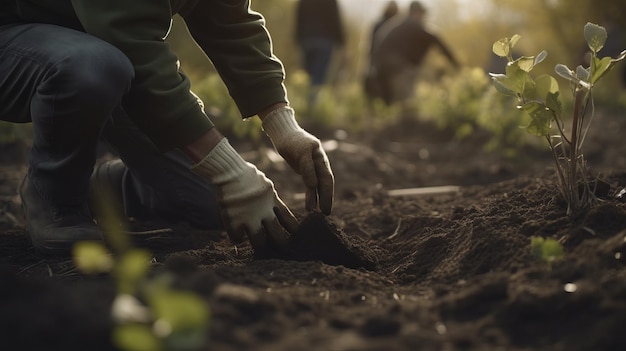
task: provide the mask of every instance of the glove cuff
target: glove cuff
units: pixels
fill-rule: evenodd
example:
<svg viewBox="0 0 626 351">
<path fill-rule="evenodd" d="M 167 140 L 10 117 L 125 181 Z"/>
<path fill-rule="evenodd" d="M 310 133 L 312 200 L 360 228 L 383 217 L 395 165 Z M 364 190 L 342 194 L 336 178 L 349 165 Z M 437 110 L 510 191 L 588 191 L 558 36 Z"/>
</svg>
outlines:
<svg viewBox="0 0 626 351">
<path fill-rule="evenodd" d="M 190 168 L 195 173 L 208 180 L 212 183 L 217 185 L 225 183 L 237 177 L 251 167 L 248 164 L 236 151 L 229 143 L 227 139 L 224 138 L 199 162 Z"/>
<path fill-rule="evenodd" d="M 292 108 L 287 106 L 279 108 L 269 113 L 263 120 L 262 127 L 265 132 L 272 141 L 275 142 L 279 141 L 284 136 L 289 135 L 295 131 L 298 131 L 302 129 L 299 125 L 295 118 L 295 114 Z"/>
</svg>

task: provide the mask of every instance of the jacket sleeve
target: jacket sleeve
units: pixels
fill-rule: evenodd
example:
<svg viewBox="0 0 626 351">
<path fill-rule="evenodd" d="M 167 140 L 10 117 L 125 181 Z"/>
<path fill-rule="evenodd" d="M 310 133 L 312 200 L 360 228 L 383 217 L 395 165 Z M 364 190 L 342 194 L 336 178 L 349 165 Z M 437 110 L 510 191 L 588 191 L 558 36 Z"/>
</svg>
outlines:
<svg viewBox="0 0 626 351">
<path fill-rule="evenodd" d="M 110 43 L 122 51 L 131 61 L 135 70 L 135 76 L 131 89 L 123 102 L 123 106 L 138 127 L 148 135 L 162 151 L 190 143 L 214 125 L 204 113 L 201 102 L 190 92 L 190 83 L 187 77 L 179 71 L 178 60 L 165 41 L 170 28 L 172 15 L 169 0 L 72 0 L 74 10 L 86 32 Z"/>
<path fill-rule="evenodd" d="M 221 77 L 244 118 L 255 115 L 267 106 L 279 102 L 287 102 L 287 94 L 283 84 L 285 75 L 283 65 L 273 54 L 271 39 L 266 27 L 264 18 L 258 13 L 250 10 L 250 0 L 204 0 L 197 3 L 195 7 L 181 14 L 193 38 L 204 52 L 211 60 Z"/>
</svg>

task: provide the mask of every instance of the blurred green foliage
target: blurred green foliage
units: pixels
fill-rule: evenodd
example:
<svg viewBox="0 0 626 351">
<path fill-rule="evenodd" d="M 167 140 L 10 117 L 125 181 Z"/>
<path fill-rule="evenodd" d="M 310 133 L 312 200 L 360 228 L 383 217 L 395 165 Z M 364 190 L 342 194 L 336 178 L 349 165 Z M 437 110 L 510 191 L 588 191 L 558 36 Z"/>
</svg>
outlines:
<svg viewBox="0 0 626 351">
<path fill-rule="evenodd" d="M 594 0 L 485 0 L 468 3 L 460 0 L 442 0 L 430 3 L 426 26 L 442 36 L 465 67 L 457 74 L 447 74 L 441 77 L 438 72 L 446 68 L 445 61 L 437 52 L 429 54 L 421 72 L 425 78 L 418 86 L 415 102 L 422 118 L 435 120 L 442 127 L 455 129 L 457 138 L 461 139 L 482 128 L 494 133 L 493 138 L 484 146 L 489 150 L 501 151 L 513 156 L 517 146 L 533 142 L 517 128 L 528 123 L 523 114 L 503 107 L 509 104 L 506 98 L 496 95 L 488 83 L 487 74 L 503 66 L 490 51 L 493 42 L 511 33 L 519 33 L 527 39 L 517 47 L 519 55 L 532 55 L 546 47 L 550 47 L 550 55 L 543 66 L 537 68 L 537 74 L 550 73 L 557 62 L 574 66 L 580 63 L 584 46 L 581 36 L 581 28 L 586 22 L 611 23 L 626 31 L 626 21 L 620 17 L 626 10 L 626 0 L 604 1 L 600 7 Z M 386 107 L 380 102 L 367 100 L 360 87 L 366 67 L 371 27 L 375 18 L 358 16 L 353 6 L 360 6 L 356 0 L 339 0 L 347 36 L 343 59 L 336 63 L 334 80 L 318 92 L 318 103 L 308 107 L 307 98 L 311 93 L 306 76 L 301 69 L 301 57 L 294 40 L 294 19 L 296 0 L 251 0 L 251 7 L 265 16 L 268 30 L 272 36 L 274 50 L 285 66 L 290 101 L 296 110 L 298 119 L 304 126 L 338 128 L 356 132 L 381 128 L 400 119 L 401 111 L 394 107 Z M 192 89 L 204 100 L 207 111 L 224 134 L 258 141 L 262 137 L 257 117 L 242 123 L 240 114 L 210 62 L 191 39 L 182 19 L 177 16 L 167 41 L 180 58 L 181 66 L 193 82 Z M 626 97 L 618 74 L 594 92 L 596 101 L 604 109 L 614 112 L 622 112 L 626 107 Z M 0 144 L 26 139 L 32 133 L 27 127 L 0 122 Z"/>
<path fill-rule="evenodd" d="M 73 260 L 77 268 L 83 273 L 89 275 L 108 274 L 117 284 L 116 296 L 111 307 L 111 314 L 113 325 L 112 340 L 118 350 L 131 351 L 143 350 L 150 351 L 192 351 L 199 350 L 206 346 L 209 331 L 210 311 L 208 303 L 200 296 L 190 291 L 174 288 L 172 272 L 153 270 L 153 257 L 151 252 L 143 248 L 135 248 L 129 235 L 126 231 L 127 223 L 109 189 L 98 189 L 100 202 L 95 204 L 101 214 L 99 224 L 104 230 L 106 242 L 78 242 L 73 247 Z"/>
<path fill-rule="evenodd" d="M 486 150 L 502 152 L 513 157 L 521 146 L 537 144 L 519 127 L 528 124 L 527 115 L 505 107 L 510 104 L 508 98 L 497 95 L 489 83 L 488 73 L 502 65 L 494 55 L 489 55 L 492 42 L 509 33 L 516 32 L 534 39 L 518 46 L 519 55 L 533 54 L 548 43 L 551 50 L 546 67 L 554 66 L 557 62 L 571 62 L 583 60 L 584 41 L 580 39 L 580 28 L 588 21 L 617 21 L 622 19 L 613 15 L 626 8 L 626 0 L 617 0 L 606 6 L 597 6 L 592 0 L 576 0 L 576 7 L 568 0 L 529 0 L 522 3 L 515 0 L 485 0 L 470 10 L 459 0 L 438 1 L 430 10 L 427 25 L 437 31 L 450 46 L 465 67 L 455 74 L 439 74 L 446 69 L 443 58 L 436 53 L 429 54 L 421 73 L 425 78 L 418 85 L 415 103 L 421 118 L 433 120 L 442 128 L 454 128 L 456 137 L 461 140 L 480 129 L 493 134 L 485 146 Z M 380 102 L 368 101 L 360 87 L 366 63 L 371 21 L 352 15 L 344 2 L 342 7 L 348 40 L 343 61 L 338 63 L 335 80 L 317 92 L 318 102 L 313 106 L 308 106 L 307 98 L 311 93 L 305 73 L 301 70 L 299 53 L 293 38 L 295 0 L 265 0 L 252 2 L 253 9 L 263 13 L 273 40 L 274 50 L 285 65 L 289 98 L 302 124 L 306 126 L 342 129 L 359 132 L 368 129 L 380 128 L 399 119 L 402 113 L 398 108 L 386 107 Z M 185 36 L 184 23 L 178 20 L 169 39 L 176 51 L 180 50 L 182 65 L 194 81 L 194 90 L 205 102 L 208 111 L 220 116 L 214 119 L 219 128 L 225 133 L 258 140 L 261 132 L 256 118 L 244 123 L 223 85 L 202 54 Z M 626 98 L 622 93 L 621 81 L 614 79 L 596 92 L 596 98 L 605 108 L 617 111 L 626 108 Z"/>
</svg>

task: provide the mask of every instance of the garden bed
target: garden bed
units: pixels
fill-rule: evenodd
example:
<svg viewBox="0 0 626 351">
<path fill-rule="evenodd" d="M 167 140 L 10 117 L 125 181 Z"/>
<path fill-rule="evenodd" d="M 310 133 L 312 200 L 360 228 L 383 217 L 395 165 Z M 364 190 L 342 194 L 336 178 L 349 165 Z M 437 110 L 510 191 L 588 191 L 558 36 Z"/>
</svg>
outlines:
<svg viewBox="0 0 626 351">
<path fill-rule="evenodd" d="M 340 248 L 349 252 L 333 255 L 318 245 L 316 251 L 258 259 L 246 243 L 235 247 L 224 233 L 204 233 L 180 225 L 155 234 L 135 237 L 137 245 L 151 249 L 154 272 L 170 271 L 175 278 L 175 286 L 195 292 L 210 305 L 209 350 L 626 350 L 626 248 L 626 205 L 616 196 L 626 183 L 626 161 L 622 134 L 625 122 L 618 117 L 599 114 L 595 123 L 603 129 L 589 134 L 587 154 L 590 169 L 611 186 L 599 205 L 583 217 L 569 220 L 556 188 L 548 151 L 531 154 L 523 150 L 515 161 L 483 151 L 480 134 L 459 142 L 448 133 L 424 124 L 401 125 L 366 137 L 352 135 L 335 141 L 332 134 L 322 135 L 336 176 L 337 188 L 333 215 L 327 220 L 318 215 L 306 222 L 307 238 L 324 229 L 340 236 Z M 24 163 L 6 161 L 0 170 L 0 188 L 3 208 L 0 241 L 0 349 L 13 350 L 110 350 L 112 323 L 110 309 L 115 293 L 114 280 L 105 275 L 94 277 L 81 275 L 69 259 L 36 256 L 23 235 L 17 187 L 25 171 Z M 280 195 L 301 219 L 306 218 L 302 197 L 303 187 L 289 169 L 246 144 L 235 144 L 249 161 L 255 162 L 275 182 Z M 555 238 L 562 243 L 566 255 L 550 265 L 531 254 L 530 239 L 534 236 Z M 427 187 L 446 191 L 404 192 L 394 190 Z"/>
</svg>

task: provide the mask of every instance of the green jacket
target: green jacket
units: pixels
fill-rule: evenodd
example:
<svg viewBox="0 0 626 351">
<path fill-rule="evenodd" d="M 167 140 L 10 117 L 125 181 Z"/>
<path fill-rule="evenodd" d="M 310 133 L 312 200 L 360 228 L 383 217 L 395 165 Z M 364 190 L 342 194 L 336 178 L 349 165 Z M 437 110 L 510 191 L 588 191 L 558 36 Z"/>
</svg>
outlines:
<svg viewBox="0 0 626 351">
<path fill-rule="evenodd" d="M 273 55 L 270 38 L 261 15 L 249 9 L 250 0 L 1 0 L 5 3 L 0 7 L 0 25 L 15 22 L 28 22 L 53 24 L 80 30 L 105 40 L 120 49 L 134 65 L 135 75 L 132 88 L 122 104 L 135 123 L 164 151 L 186 144 L 194 140 L 213 126 L 203 111 L 202 104 L 190 90 L 190 83 L 187 77 L 179 71 L 178 59 L 164 40 L 170 29 L 173 15 L 178 14 L 183 18 L 192 36 L 214 65 L 223 80 L 244 118 L 254 115 L 273 103 L 287 101 L 284 85 L 284 70 L 280 61 Z"/>
</svg>

